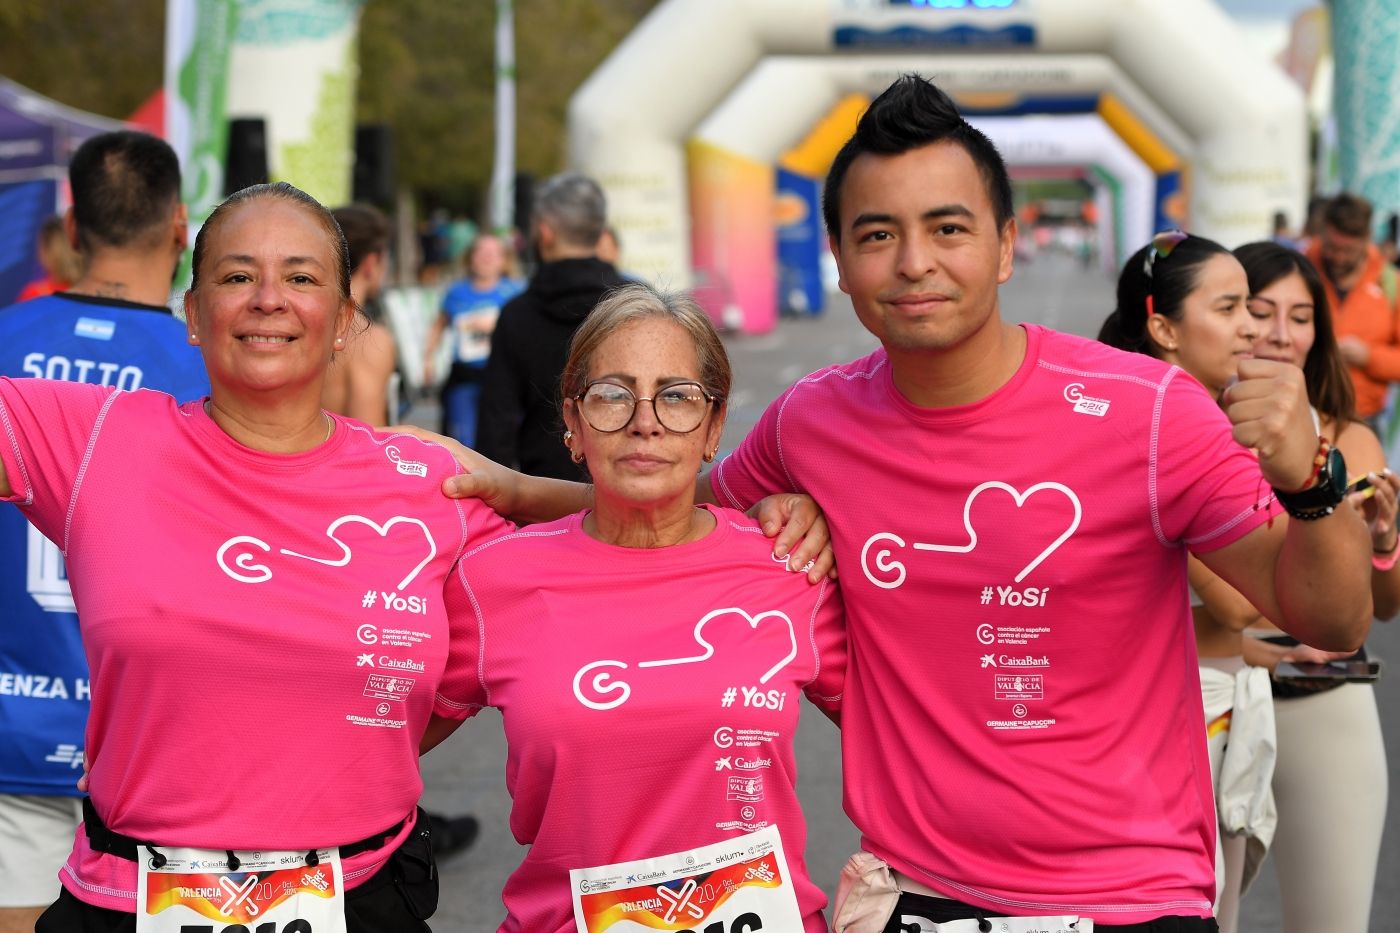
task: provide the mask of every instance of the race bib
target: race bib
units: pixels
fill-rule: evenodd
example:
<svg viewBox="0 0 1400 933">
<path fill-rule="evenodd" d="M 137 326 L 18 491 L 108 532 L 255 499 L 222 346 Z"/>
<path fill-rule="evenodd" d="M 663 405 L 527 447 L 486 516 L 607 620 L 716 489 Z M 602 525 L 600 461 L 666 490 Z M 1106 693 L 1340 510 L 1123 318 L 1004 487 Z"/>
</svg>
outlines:
<svg viewBox="0 0 1400 933">
<path fill-rule="evenodd" d="M 992 933 L 1093 933 L 1093 920 L 1081 917 L 1069 916 L 1008 918 L 1004 917 L 987 917 Z M 978 933 L 982 929 L 975 918 L 932 924 L 930 930 L 934 933 Z M 901 920 L 928 923 L 916 917 L 905 917 Z"/>
<path fill-rule="evenodd" d="M 575 921 L 580 933 L 655 933 L 658 929 L 683 933 L 790 933 L 804 928 L 778 830 L 771 827 L 701 848 L 641 860 L 570 871 Z"/>
<path fill-rule="evenodd" d="M 164 847 L 157 849 L 168 861 L 157 869 L 152 858 L 144 850 L 139 861 L 136 933 L 346 933 L 342 868 L 337 848 L 317 850 L 318 865 L 307 865 L 307 852 L 239 852 L 239 870 L 229 871 L 227 853 L 220 851 Z"/>
</svg>

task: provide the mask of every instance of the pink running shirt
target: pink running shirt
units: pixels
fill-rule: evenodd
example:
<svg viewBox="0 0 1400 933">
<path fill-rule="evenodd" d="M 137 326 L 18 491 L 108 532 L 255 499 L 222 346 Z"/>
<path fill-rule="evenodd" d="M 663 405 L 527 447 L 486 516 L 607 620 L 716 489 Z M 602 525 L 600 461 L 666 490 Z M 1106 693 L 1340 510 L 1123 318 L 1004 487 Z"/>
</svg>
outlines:
<svg viewBox="0 0 1400 933">
<path fill-rule="evenodd" d="M 1215 818 L 1186 580 L 1186 550 L 1207 551 L 1238 540 L 1277 511 L 1252 455 L 1233 441 L 1227 420 L 1205 390 L 1175 367 L 1028 324 L 1026 360 L 1008 383 L 978 404 L 946 409 L 916 408 L 895 389 L 885 352 L 811 374 L 776 400 L 744 443 L 715 470 L 711 483 L 723 502 L 745 504 L 778 490 L 813 494 L 830 520 L 848 614 L 852 664 L 842 713 L 845 805 L 871 853 L 946 896 L 1009 915 L 1080 913 L 1102 923 L 1129 924 L 1171 914 L 1209 916 L 1214 893 Z"/>
<path fill-rule="evenodd" d="M 582 532 L 582 514 L 519 531 L 468 552 L 448 590 L 449 611 L 472 618 L 479 637 L 454 643 L 435 712 L 459 720 L 490 706 L 501 710 L 509 748 L 506 779 L 513 801 L 511 832 L 530 850 L 503 890 L 508 916 L 499 929 L 513 933 L 574 933 L 569 871 L 679 852 L 776 825 L 781 835 L 807 933 L 820 933 L 825 895 L 808 879 L 803 856 L 807 828 L 796 797 L 793 744 L 802 693 L 825 708 L 837 710 L 845 676 L 845 646 L 839 599 L 828 581 L 814 587 L 772 558 L 771 545 L 754 522 L 739 513 L 712 507 L 717 527 L 702 540 L 660 549 L 622 548 L 603 543 Z"/>
<path fill-rule="evenodd" d="M 453 638 L 474 636 L 470 628 L 450 632 L 442 592 L 448 572 L 465 549 L 511 527 L 475 500 L 455 502 L 440 495 L 441 480 L 459 470 L 446 450 L 410 437 L 374 434 L 357 422 L 337 418 L 331 439 L 305 454 L 275 455 L 244 448 L 214 425 L 198 400 L 179 406 L 163 392 L 123 392 L 75 383 L 0 379 L 0 451 L 17 505 L 65 554 L 92 676 L 92 708 L 87 735 L 92 800 L 109 828 L 142 841 L 217 849 L 301 850 L 356 842 L 410 817 L 422 791 L 417 750 Z M 136 863 L 91 851 L 81 827 L 61 882 L 80 900 L 113 910 L 135 910 Z M 366 880 L 408 833 L 407 825 L 388 847 L 345 860 L 347 888 Z"/>
</svg>

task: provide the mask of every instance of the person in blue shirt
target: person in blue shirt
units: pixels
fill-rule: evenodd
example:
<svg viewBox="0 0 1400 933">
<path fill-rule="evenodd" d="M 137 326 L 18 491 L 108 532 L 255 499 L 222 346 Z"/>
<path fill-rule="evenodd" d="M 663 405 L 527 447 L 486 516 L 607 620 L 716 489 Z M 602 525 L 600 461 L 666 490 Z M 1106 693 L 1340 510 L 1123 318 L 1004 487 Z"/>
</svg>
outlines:
<svg viewBox="0 0 1400 933">
<path fill-rule="evenodd" d="M 454 342 L 452 364 L 442 389 L 443 432 L 469 447 L 475 447 L 478 403 L 484 370 L 490 354 L 491 340 L 501 306 L 523 290 L 523 283 L 513 276 L 514 258 L 507 244 L 499 237 L 489 233 L 478 235 L 467 251 L 467 277 L 449 288 L 444 297 L 442 311 L 429 334 L 425 350 L 425 386 L 433 383 L 437 350 L 445 332 L 451 330 Z"/>
<path fill-rule="evenodd" d="M 180 199 L 181 180 L 177 156 L 163 140 L 142 133 L 125 131 L 95 136 L 77 149 L 69 168 L 73 205 L 65 218 L 66 233 L 85 261 L 81 277 L 66 291 L 0 309 L 0 376 L 43 378 L 166 391 L 182 402 L 208 393 L 208 381 L 200 353 L 187 343 L 185 326 L 166 307 L 175 270 L 187 243 L 187 211 Z M 0 511 L 0 933 L 33 930 L 36 919 L 59 892 L 58 876 L 81 818 L 81 795 L 75 784 L 82 770 L 90 695 L 87 666 L 61 553 L 13 509 Z"/>
</svg>

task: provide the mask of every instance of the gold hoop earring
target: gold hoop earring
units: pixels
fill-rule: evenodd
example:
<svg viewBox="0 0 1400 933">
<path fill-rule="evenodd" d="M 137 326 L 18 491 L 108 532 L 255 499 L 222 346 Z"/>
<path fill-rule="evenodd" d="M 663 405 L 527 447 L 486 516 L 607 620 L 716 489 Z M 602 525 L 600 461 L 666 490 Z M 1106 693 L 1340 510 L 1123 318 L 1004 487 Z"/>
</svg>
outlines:
<svg viewBox="0 0 1400 933">
<path fill-rule="evenodd" d="M 581 452 L 571 450 L 570 457 L 573 463 L 578 464 L 582 464 L 584 460 L 584 456 Z"/>
<path fill-rule="evenodd" d="M 702 457 L 703 461 L 707 463 L 710 463 L 714 461 L 717 455 L 717 450 L 704 453 Z"/>
</svg>

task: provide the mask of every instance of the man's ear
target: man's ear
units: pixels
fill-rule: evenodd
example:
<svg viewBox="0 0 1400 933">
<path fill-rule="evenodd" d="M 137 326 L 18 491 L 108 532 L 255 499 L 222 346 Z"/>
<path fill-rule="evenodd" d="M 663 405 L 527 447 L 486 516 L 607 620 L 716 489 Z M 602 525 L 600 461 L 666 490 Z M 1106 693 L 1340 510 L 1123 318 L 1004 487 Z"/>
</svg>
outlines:
<svg viewBox="0 0 1400 933">
<path fill-rule="evenodd" d="M 838 286 L 841 291 L 849 295 L 850 292 L 844 280 L 844 274 L 840 249 L 840 243 L 837 237 L 833 235 L 828 235 L 828 246 L 837 266 L 838 274 Z"/>
<path fill-rule="evenodd" d="M 172 217 L 172 229 L 175 246 L 178 254 L 182 254 L 189 247 L 189 232 L 188 207 L 183 203 L 178 203 Z"/>
</svg>

